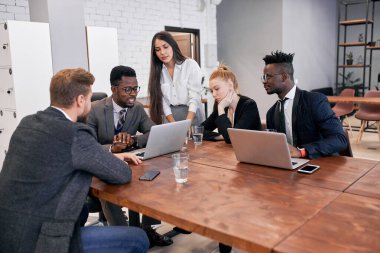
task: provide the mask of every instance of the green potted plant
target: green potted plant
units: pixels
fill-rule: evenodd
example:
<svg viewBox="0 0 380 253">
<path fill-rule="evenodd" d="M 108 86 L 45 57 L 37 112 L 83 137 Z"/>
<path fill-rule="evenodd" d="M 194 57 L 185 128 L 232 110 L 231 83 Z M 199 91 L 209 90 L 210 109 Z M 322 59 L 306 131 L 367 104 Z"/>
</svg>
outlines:
<svg viewBox="0 0 380 253">
<path fill-rule="evenodd" d="M 344 88 L 351 88 L 355 89 L 355 94 L 357 95 L 359 91 L 361 85 L 360 83 L 361 79 L 359 78 L 354 79 L 354 73 L 352 70 L 344 75 L 341 73 L 338 74 L 343 77 L 343 82 L 341 83 L 341 87 L 342 91 Z"/>
<path fill-rule="evenodd" d="M 346 58 L 347 56 L 346 61 L 347 65 L 352 65 L 353 63 L 353 53 L 350 51 L 347 55 L 346 53 Z"/>
</svg>

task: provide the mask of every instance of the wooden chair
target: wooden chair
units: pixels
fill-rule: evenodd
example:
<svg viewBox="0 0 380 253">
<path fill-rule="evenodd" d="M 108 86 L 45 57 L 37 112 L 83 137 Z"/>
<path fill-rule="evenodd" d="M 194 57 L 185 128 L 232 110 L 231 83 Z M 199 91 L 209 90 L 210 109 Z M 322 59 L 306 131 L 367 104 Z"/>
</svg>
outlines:
<svg viewBox="0 0 380 253">
<path fill-rule="evenodd" d="M 380 105 L 369 104 L 365 104 L 363 103 L 359 105 L 359 110 L 356 112 L 355 117 L 360 120 L 361 120 L 361 125 L 358 137 L 356 142 L 358 143 L 361 141 L 365 126 L 369 121 L 375 121 L 375 124 L 377 124 L 377 129 L 379 137 L 379 142 L 380 140 Z M 370 90 L 365 93 L 364 97 L 380 97 L 380 91 L 372 90 Z"/>
<path fill-rule="evenodd" d="M 354 103 L 352 102 L 339 102 L 331 109 L 335 112 L 336 116 L 340 118 L 342 122 L 342 124 L 346 123 L 349 127 L 351 137 L 352 135 L 352 128 L 349 120 L 348 117 L 354 110 Z M 353 89 L 347 88 L 343 90 L 342 91 L 339 96 L 352 97 L 356 96 L 355 95 L 355 90 Z"/>
</svg>

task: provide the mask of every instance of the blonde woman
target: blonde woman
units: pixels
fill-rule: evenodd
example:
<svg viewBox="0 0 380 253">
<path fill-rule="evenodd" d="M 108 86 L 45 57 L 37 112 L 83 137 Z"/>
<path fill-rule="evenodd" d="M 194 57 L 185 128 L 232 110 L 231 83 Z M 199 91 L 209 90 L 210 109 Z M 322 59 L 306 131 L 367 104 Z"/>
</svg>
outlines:
<svg viewBox="0 0 380 253">
<path fill-rule="evenodd" d="M 250 98 L 239 94 L 239 89 L 238 82 L 235 75 L 230 68 L 222 64 L 211 74 L 209 81 L 209 88 L 215 100 L 214 108 L 212 114 L 200 125 L 203 125 L 205 130 L 205 139 L 213 140 L 221 139 L 222 136 L 226 143 L 230 143 L 230 139 L 228 135 L 227 128 L 235 128 L 257 130 L 261 130 L 261 122 L 256 102 Z M 217 128 L 218 130 L 219 136 L 215 136 L 215 134 L 211 132 Z"/>
</svg>

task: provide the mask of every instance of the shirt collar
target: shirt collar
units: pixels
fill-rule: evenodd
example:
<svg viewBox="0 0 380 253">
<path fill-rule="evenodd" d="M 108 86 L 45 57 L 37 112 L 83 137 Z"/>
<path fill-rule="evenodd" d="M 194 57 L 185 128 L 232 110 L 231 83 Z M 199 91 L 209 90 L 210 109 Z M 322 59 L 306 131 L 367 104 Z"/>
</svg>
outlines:
<svg viewBox="0 0 380 253">
<path fill-rule="evenodd" d="M 55 106 L 50 106 L 53 108 L 54 108 L 64 114 L 65 117 L 69 120 L 73 122 L 74 122 L 66 112 L 60 108 L 59 108 Z"/>
<path fill-rule="evenodd" d="M 292 89 L 286 94 L 285 98 L 287 98 L 293 100 L 295 96 L 296 89 L 296 85 L 294 85 Z"/>
<path fill-rule="evenodd" d="M 127 108 L 123 108 L 116 103 L 115 102 L 112 97 L 113 108 L 114 112 L 119 113 L 122 109 L 123 111 L 123 109 L 127 111 Z"/>
<path fill-rule="evenodd" d="M 180 71 L 182 68 L 182 64 L 179 64 L 175 63 L 175 67 L 173 68 L 178 68 Z M 166 69 L 167 71 L 167 68 L 165 64 L 163 64 L 163 69 Z"/>
</svg>

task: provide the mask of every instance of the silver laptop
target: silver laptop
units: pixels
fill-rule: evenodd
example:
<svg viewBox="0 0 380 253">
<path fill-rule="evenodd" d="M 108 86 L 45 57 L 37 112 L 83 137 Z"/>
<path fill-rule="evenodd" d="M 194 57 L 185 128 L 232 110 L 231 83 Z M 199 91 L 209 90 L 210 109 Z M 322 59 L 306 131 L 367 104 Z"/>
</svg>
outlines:
<svg viewBox="0 0 380 253">
<path fill-rule="evenodd" d="M 179 151 L 183 147 L 186 135 L 191 123 L 191 120 L 184 120 L 160 125 L 156 125 L 151 128 L 147 144 L 145 148 L 132 151 L 132 153 L 135 153 L 140 159 L 144 160 L 152 158 L 173 152 Z"/>
<path fill-rule="evenodd" d="M 260 131 L 240 129 L 228 128 L 229 135 L 237 160 L 241 162 L 263 165 L 286 169 L 295 169 L 307 163 L 309 160 L 305 159 L 291 158 L 285 134 L 281 133 L 273 132 Z"/>
</svg>

